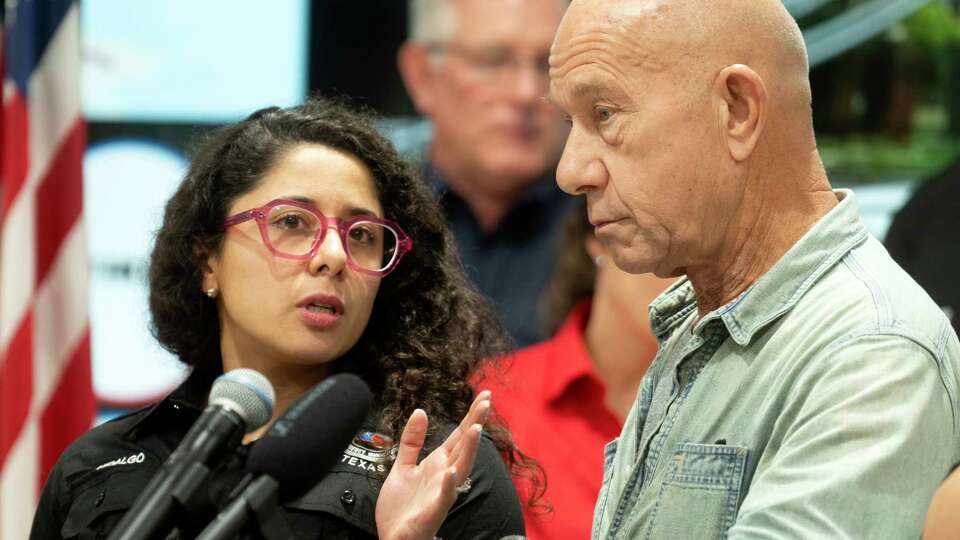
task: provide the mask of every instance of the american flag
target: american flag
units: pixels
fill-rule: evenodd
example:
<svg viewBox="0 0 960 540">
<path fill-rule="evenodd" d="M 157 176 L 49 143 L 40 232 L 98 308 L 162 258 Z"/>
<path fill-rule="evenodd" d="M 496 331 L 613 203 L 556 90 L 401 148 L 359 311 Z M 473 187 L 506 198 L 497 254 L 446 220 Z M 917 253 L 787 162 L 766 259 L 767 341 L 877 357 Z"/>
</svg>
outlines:
<svg viewBox="0 0 960 540">
<path fill-rule="evenodd" d="M 2 111 L 0 118 L 0 540 L 26 539 L 40 490 L 56 459 L 69 442 L 93 425 L 95 406 L 91 380 L 88 309 L 88 263 L 82 216 L 82 156 L 85 145 L 85 126 L 81 117 L 80 84 L 80 15 L 77 0 L 7 0 L 1 49 L 3 62 Z"/>
</svg>

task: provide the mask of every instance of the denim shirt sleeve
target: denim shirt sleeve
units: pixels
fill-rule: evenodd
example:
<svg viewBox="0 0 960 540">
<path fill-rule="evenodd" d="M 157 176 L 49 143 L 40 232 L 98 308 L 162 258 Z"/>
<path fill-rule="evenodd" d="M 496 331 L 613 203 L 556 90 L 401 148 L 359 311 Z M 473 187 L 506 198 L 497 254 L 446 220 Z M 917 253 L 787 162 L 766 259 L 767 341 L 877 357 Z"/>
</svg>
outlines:
<svg viewBox="0 0 960 540">
<path fill-rule="evenodd" d="M 793 388 L 790 403 L 775 425 L 728 538 L 917 538 L 934 488 L 939 484 L 957 458 L 957 439 L 953 409 L 938 363 L 939 351 L 932 351 L 903 336 L 873 332 L 852 337 L 812 358 Z"/>
</svg>

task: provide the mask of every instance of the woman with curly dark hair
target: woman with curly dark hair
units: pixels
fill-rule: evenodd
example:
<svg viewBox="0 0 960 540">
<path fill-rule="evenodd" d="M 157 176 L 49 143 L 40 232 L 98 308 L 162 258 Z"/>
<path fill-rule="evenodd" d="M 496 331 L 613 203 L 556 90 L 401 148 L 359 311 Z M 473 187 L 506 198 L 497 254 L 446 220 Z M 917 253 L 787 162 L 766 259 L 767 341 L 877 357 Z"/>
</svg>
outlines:
<svg viewBox="0 0 960 540">
<path fill-rule="evenodd" d="M 45 488 L 34 524 L 33 537 L 99 537 L 109 532 L 196 419 L 214 378 L 236 368 L 253 368 L 265 375 L 276 391 L 275 420 L 303 393 L 334 373 L 349 372 L 362 377 L 374 395 L 373 415 L 331 473 L 305 496 L 284 506 L 284 514 L 297 537 L 338 538 L 500 537 L 524 532 L 520 509 L 502 455 L 512 469 L 520 461 L 506 431 L 495 428 L 479 435 L 490 408 L 488 392 L 475 396 L 467 381 L 482 359 L 503 352 L 505 340 L 487 303 L 470 287 L 460 269 L 443 218 L 430 192 L 366 117 L 328 100 L 314 99 L 299 107 L 264 109 L 213 134 L 201 147 L 180 187 L 167 204 L 149 264 L 150 307 L 155 337 L 193 370 L 185 383 L 162 402 L 98 427 L 74 443 L 60 459 Z M 103 465 L 131 453 L 145 456 L 134 465 Z M 225 499 L 230 485 L 210 488 L 212 500 Z M 418 466 L 416 456 L 423 445 L 432 451 Z"/>
</svg>

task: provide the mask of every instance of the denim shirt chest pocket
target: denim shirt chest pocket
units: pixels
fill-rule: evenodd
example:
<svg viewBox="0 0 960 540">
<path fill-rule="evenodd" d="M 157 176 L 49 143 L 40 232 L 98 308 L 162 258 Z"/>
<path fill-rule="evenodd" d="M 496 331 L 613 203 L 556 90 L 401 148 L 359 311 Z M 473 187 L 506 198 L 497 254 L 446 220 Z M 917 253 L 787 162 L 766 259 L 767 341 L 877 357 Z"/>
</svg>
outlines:
<svg viewBox="0 0 960 540">
<path fill-rule="evenodd" d="M 745 447 L 716 444 L 679 443 L 676 448 L 651 517 L 646 538 L 725 538 L 728 530 L 734 523 L 740 502 L 743 481 L 749 450 Z"/>
</svg>

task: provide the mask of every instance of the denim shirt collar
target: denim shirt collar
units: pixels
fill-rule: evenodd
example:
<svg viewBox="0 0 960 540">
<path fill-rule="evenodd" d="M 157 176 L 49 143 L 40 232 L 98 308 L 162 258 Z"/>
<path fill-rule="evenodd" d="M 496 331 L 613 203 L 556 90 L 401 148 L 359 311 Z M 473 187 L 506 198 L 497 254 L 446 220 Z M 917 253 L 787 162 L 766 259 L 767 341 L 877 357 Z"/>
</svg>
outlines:
<svg viewBox="0 0 960 540">
<path fill-rule="evenodd" d="M 712 320 L 720 319 L 735 342 L 741 346 L 749 344 L 755 334 L 790 310 L 816 281 L 852 249 L 866 240 L 868 233 L 860 220 L 857 202 L 852 191 L 843 189 L 833 190 L 840 203 L 820 220 L 769 270 L 738 297 L 703 317 L 694 327 L 695 334 Z M 683 277 L 651 303 L 649 310 L 653 333 L 661 340 L 668 335 L 696 309 L 696 294 L 688 279 Z"/>
</svg>

